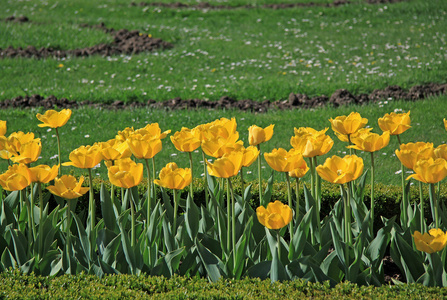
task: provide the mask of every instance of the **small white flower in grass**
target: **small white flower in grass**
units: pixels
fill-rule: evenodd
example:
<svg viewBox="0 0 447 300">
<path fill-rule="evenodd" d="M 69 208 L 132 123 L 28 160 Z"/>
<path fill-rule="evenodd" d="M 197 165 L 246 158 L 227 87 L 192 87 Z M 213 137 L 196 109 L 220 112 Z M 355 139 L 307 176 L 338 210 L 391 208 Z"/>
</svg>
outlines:
<svg viewBox="0 0 447 300">
<path fill-rule="evenodd" d="M 411 174 L 415 173 L 411 170 L 409 170 L 404 173 Z"/>
<path fill-rule="evenodd" d="M 83 137 L 88 138 L 90 137 L 90 136 L 88 134 Z"/>
<path fill-rule="evenodd" d="M 387 153 L 382 153 L 382 155 L 387 155 Z"/>
<path fill-rule="evenodd" d="M 93 170 L 99 168 L 100 167 L 100 163 L 99 163 L 92 168 Z"/>
<path fill-rule="evenodd" d="M 246 174 L 252 174 L 252 171 L 247 171 Z"/>
<path fill-rule="evenodd" d="M 78 127 L 74 126 L 70 129 L 73 131 Z"/>
<path fill-rule="evenodd" d="M 399 170 L 395 172 L 396 175 L 401 173 L 402 171 L 403 170 Z"/>
<path fill-rule="evenodd" d="M 49 128 L 48 127 L 47 132 L 49 132 L 53 129 L 51 128 Z"/>
<path fill-rule="evenodd" d="M 199 176 L 204 177 L 205 175 L 205 173 L 201 173 L 201 175 Z"/>
<path fill-rule="evenodd" d="M 173 153 L 169 156 L 174 157 L 178 155 L 175 153 Z"/>
<path fill-rule="evenodd" d="M 55 155 L 50 157 L 50 159 L 55 159 L 59 156 L 56 154 Z"/>
</svg>

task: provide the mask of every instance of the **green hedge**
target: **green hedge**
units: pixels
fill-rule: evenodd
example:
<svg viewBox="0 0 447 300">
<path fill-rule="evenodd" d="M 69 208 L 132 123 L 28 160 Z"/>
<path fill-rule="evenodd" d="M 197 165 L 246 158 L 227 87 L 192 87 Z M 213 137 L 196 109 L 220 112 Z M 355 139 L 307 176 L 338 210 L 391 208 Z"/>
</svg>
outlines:
<svg viewBox="0 0 447 300">
<path fill-rule="evenodd" d="M 427 287 L 417 284 L 409 284 L 394 286 L 383 286 L 378 288 L 357 285 L 350 283 L 341 283 L 331 289 L 327 283 L 311 283 L 298 280 L 292 281 L 271 283 L 270 280 L 249 279 L 235 280 L 222 280 L 216 283 L 210 283 L 205 279 L 195 277 L 191 278 L 175 276 L 169 279 L 162 277 L 126 275 L 113 275 L 100 278 L 96 276 L 82 274 L 77 276 L 67 275 L 52 278 L 33 275 L 26 276 L 17 271 L 7 271 L 0 274 L 0 299 L 124 299 L 128 298 L 145 299 L 299 299 L 306 297 L 316 299 L 423 299 L 441 299 L 447 297 L 447 288 L 439 288 Z"/>
<path fill-rule="evenodd" d="M 402 196 L 402 188 L 399 186 L 387 185 L 376 183 L 375 188 L 375 214 L 376 216 L 375 223 L 379 225 L 382 224 L 380 217 L 390 218 L 400 214 L 400 203 Z M 340 198 L 340 190 L 339 185 L 322 182 L 322 201 L 321 216 L 323 217 L 330 212 L 332 207 Z M 287 187 L 285 182 L 273 182 L 272 200 L 279 200 L 287 203 Z M 194 197 L 195 202 L 199 205 L 205 203 L 204 184 L 204 179 L 193 179 Z M 103 182 L 105 186 L 110 191 L 110 182 L 102 179 L 93 179 L 94 191 L 98 209 L 97 216 L 101 218 L 99 190 Z M 425 205 L 425 216 L 428 222 L 432 222 L 429 199 L 428 185 L 423 184 L 423 197 Z M 258 181 L 249 183 L 245 182 L 245 187 L 252 183 L 252 197 L 250 202 L 253 207 L 259 206 L 258 189 Z M 413 184 L 410 189 L 410 203 L 419 203 L 419 189 L 418 184 Z M 88 207 L 88 193 L 78 200 L 78 211 Z M 441 184 L 440 197 L 440 204 L 444 203 L 447 204 L 447 189 Z M 370 185 L 365 185 L 364 198 L 365 203 L 369 208 L 370 202 Z M 241 183 L 238 176 L 234 181 L 233 185 L 236 194 L 241 194 Z M 144 194 L 147 188 L 147 181 L 144 180 L 138 187 L 141 196 Z M 303 184 L 300 182 L 300 199 L 304 202 Z M 188 187 L 182 191 L 181 197 L 185 199 L 190 188 Z M 118 198 L 120 190 L 118 187 L 115 191 Z M 295 195 L 294 184 L 293 185 L 293 195 Z M 263 182 L 264 190 L 267 184 Z M 309 187 L 308 182 L 304 183 Z"/>
</svg>

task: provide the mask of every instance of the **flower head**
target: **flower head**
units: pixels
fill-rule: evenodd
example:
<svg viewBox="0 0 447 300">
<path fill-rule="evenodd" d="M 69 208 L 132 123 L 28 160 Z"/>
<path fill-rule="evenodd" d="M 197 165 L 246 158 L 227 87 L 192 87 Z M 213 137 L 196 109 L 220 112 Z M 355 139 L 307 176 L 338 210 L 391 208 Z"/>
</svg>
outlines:
<svg viewBox="0 0 447 300">
<path fill-rule="evenodd" d="M 138 164 L 129 158 L 124 158 L 122 159 L 116 160 L 114 165 L 108 166 L 108 176 L 111 183 L 116 186 L 124 188 L 129 188 L 133 187 L 137 185 L 142 181 L 143 175 L 143 164 L 139 163 Z"/>
<path fill-rule="evenodd" d="M 48 186 L 47 189 L 53 194 L 60 197 L 67 199 L 73 199 L 78 198 L 89 191 L 89 187 L 81 187 L 85 177 L 81 176 L 78 182 L 75 177 L 71 175 L 63 175 L 62 177 L 54 179 L 54 186 Z"/>
<path fill-rule="evenodd" d="M 413 178 L 421 182 L 428 183 L 436 183 L 444 179 L 447 175 L 447 161 L 441 158 L 434 159 L 430 157 L 430 158 L 426 159 L 422 159 L 417 161 L 413 169 L 415 173 L 407 177 L 407 180 Z"/>
<path fill-rule="evenodd" d="M 395 113 L 393 112 L 389 114 L 388 113 L 384 115 L 384 117 L 378 119 L 378 124 L 382 131 L 389 131 L 391 136 L 392 135 L 398 135 L 404 132 L 411 127 L 410 124 L 411 123 L 410 116 L 410 111 L 406 112 L 408 113 Z"/>
<path fill-rule="evenodd" d="M 428 233 L 421 234 L 419 231 L 415 231 L 413 235 L 414 240 L 417 250 L 425 252 L 430 254 L 436 252 L 440 251 L 444 249 L 447 243 L 447 231 L 445 234 L 441 229 L 437 228 L 438 229 L 432 228 L 434 229 L 430 229 Z"/>
<path fill-rule="evenodd" d="M 25 164 L 21 163 L 22 164 L 16 164 L 9 166 L 6 172 L 0 175 L 0 185 L 6 190 L 11 191 L 22 190 L 26 187 L 31 184 L 31 175 L 29 169 Z"/>
<path fill-rule="evenodd" d="M 212 163 L 207 162 L 207 169 L 210 175 L 221 178 L 228 178 L 237 175 L 242 167 L 243 159 L 243 153 L 240 151 L 233 151 L 223 155 L 222 157 L 217 159 Z"/>
<path fill-rule="evenodd" d="M 422 160 L 432 158 L 434 158 L 434 150 L 433 143 L 419 142 L 414 143 L 400 144 L 400 149 L 395 151 L 396 155 L 403 165 L 408 168 L 413 170 L 415 165 L 418 160 Z"/>
<path fill-rule="evenodd" d="M 341 184 L 355 180 L 362 174 L 364 165 L 362 158 L 355 155 L 347 155 L 343 158 L 334 155 L 331 158 L 327 158 L 323 165 L 317 166 L 316 170 L 319 176 L 325 180 L 332 183 Z"/>
<path fill-rule="evenodd" d="M 39 138 L 35 139 L 34 139 L 29 142 L 23 144 L 23 143 L 20 144 L 20 148 L 18 149 L 18 153 L 11 157 L 11 161 L 15 163 L 22 163 L 29 164 L 36 161 L 39 157 L 41 153 L 42 145 L 41 146 L 41 141 Z"/>
<path fill-rule="evenodd" d="M 282 228 L 286 226 L 291 222 L 293 214 L 292 209 L 288 206 L 277 200 L 276 201 L 267 205 L 267 208 L 261 206 L 256 209 L 256 214 L 259 222 L 266 227 L 270 229 L 278 229 Z"/>
<path fill-rule="evenodd" d="M 254 146 L 250 146 L 246 148 L 244 146 L 241 150 L 243 153 L 243 157 L 242 166 L 244 167 L 248 167 L 258 158 L 260 151 Z"/>
<path fill-rule="evenodd" d="M 191 169 L 187 168 L 178 168 L 177 163 L 171 162 L 166 165 L 160 172 L 159 179 L 155 179 L 154 182 L 156 184 L 166 188 L 178 190 L 182 190 L 183 189 L 190 184 L 192 180 L 192 176 Z"/>
<path fill-rule="evenodd" d="M 151 135 L 143 135 L 135 133 L 130 136 L 127 140 L 127 143 L 132 153 L 136 158 L 141 159 L 150 159 L 154 157 L 158 153 L 162 150 L 162 143 L 160 139 L 156 137 L 152 137 Z"/>
<path fill-rule="evenodd" d="M 302 160 L 302 163 L 296 168 L 291 171 L 289 171 L 289 176 L 293 178 L 302 178 L 308 172 L 309 168 L 306 163 L 305 160 Z"/>
<path fill-rule="evenodd" d="M 31 178 L 32 182 L 45 183 L 47 183 L 55 178 L 58 174 L 59 166 L 57 165 L 52 166 L 54 167 L 50 167 L 47 165 L 39 165 L 28 169 L 30 170 Z"/>
<path fill-rule="evenodd" d="M 302 153 L 303 157 L 311 157 L 320 156 L 325 154 L 329 152 L 333 145 L 333 141 L 330 136 L 326 135 L 327 128 L 323 130 L 319 131 L 312 128 L 306 127 L 302 127 L 294 130 L 295 136 L 292 137 L 290 141 L 292 147 Z"/>
<path fill-rule="evenodd" d="M 253 146 L 263 143 L 270 140 L 272 138 L 274 125 L 272 124 L 263 129 L 264 128 L 258 127 L 260 126 L 253 125 L 248 128 L 249 134 L 249 144 Z"/>
<path fill-rule="evenodd" d="M 191 129 L 184 127 L 182 129 L 170 137 L 172 142 L 177 150 L 184 152 L 191 152 L 197 149 L 201 144 L 200 136 L 200 132 L 199 130 L 195 128 L 191 130 Z"/>
<path fill-rule="evenodd" d="M 274 149 L 269 153 L 264 153 L 264 157 L 269 166 L 276 171 L 281 172 L 289 172 L 299 167 L 303 164 L 304 160 L 302 154 L 297 150 L 292 148 L 291 150 L 287 151 L 282 148 Z"/>
<path fill-rule="evenodd" d="M 362 151 L 371 152 L 375 152 L 382 149 L 388 145 L 390 139 L 390 135 L 388 131 L 385 132 L 381 135 L 375 133 L 371 133 L 369 129 L 360 129 L 357 133 L 352 135 L 350 139 L 353 145 L 347 147 L 355 149 Z"/>
<path fill-rule="evenodd" d="M 39 113 L 36 115 L 37 119 L 44 123 L 42 124 L 38 124 L 39 127 L 45 127 L 58 128 L 64 126 L 70 118 L 72 113 L 73 112 L 69 109 L 64 109 L 59 112 L 58 112 L 54 110 L 47 110 L 43 115 Z"/>
<path fill-rule="evenodd" d="M 4 136 L 6 134 L 7 128 L 7 124 L 6 124 L 7 122 L 3 120 L 0 120 L 0 136 Z"/>
<path fill-rule="evenodd" d="M 119 159 L 128 158 L 132 155 L 132 153 L 127 143 L 125 142 L 120 141 L 117 139 L 112 139 L 108 141 L 100 143 L 101 149 L 101 153 L 105 161 L 114 161 Z"/>
<path fill-rule="evenodd" d="M 368 121 L 366 118 L 362 118 L 358 112 L 352 112 L 347 116 L 339 116 L 334 119 L 328 119 L 331 123 L 332 130 L 337 133 L 343 135 L 351 135 L 355 133 L 366 125 Z"/>
<path fill-rule="evenodd" d="M 70 161 L 62 164 L 64 166 L 73 166 L 78 168 L 89 169 L 93 168 L 100 163 L 103 158 L 101 151 L 101 146 L 96 144 L 92 146 L 82 146 L 72 151 L 69 156 Z"/>
</svg>

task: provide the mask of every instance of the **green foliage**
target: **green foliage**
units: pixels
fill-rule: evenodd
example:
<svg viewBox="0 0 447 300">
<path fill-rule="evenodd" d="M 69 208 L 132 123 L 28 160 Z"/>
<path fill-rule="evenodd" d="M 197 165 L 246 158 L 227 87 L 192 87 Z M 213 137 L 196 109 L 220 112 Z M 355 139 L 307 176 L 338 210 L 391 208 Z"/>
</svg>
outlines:
<svg viewBox="0 0 447 300">
<path fill-rule="evenodd" d="M 268 280 L 252 279 L 245 278 L 241 280 L 221 280 L 215 283 L 209 283 L 206 279 L 176 276 L 169 278 L 153 276 L 110 275 L 100 278 L 90 275 L 81 274 L 76 276 L 68 275 L 56 277 L 44 277 L 33 274 L 23 275 L 19 271 L 9 271 L 0 274 L 0 294 L 2 298 L 15 299 L 65 299 L 69 298 L 108 299 L 136 298 L 141 299 L 265 299 L 296 299 L 301 298 L 324 299 L 398 299 L 421 298 L 443 298 L 447 296 L 447 288 L 441 288 L 425 287 L 419 284 L 373 287 L 360 286 L 350 283 L 341 283 L 332 288 L 326 283 L 311 283 L 298 280 L 272 283 Z"/>
</svg>

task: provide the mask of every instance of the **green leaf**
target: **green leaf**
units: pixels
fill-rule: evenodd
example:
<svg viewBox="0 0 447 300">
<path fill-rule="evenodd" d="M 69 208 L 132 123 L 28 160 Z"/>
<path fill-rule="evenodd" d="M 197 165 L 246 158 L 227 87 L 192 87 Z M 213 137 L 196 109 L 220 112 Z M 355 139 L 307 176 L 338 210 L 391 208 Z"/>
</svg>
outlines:
<svg viewBox="0 0 447 300">
<path fill-rule="evenodd" d="M 13 268 L 13 269 L 17 268 L 17 263 L 14 257 L 8 248 L 6 248 L 3 252 L 1 258 L 1 262 L 4 269 Z"/>
<path fill-rule="evenodd" d="M 201 260 L 205 268 L 210 281 L 212 282 L 216 282 L 219 280 L 222 275 L 221 271 L 224 269 L 222 261 L 208 249 L 202 245 L 200 241 L 196 238 L 195 243 Z"/>
<path fill-rule="evenodd" d="M 283 264 L 282 263 L 278 255 L 278 251 L 274 251 L 272 254 L 273 257 L 271 266 L 270 275 L 271 282 L 280 281 L 289 279 Z M 280 246 L 279 244 L 278 247 Z"/>
<path fill-rule="evenodd" d="M 104 222 L 105 226 L 112 231 L 116 230 L 115 229 L 117 216 L 116 216 L 113 208 L 113 204 L 111 200 L 109 192 L 107 191 L 105 187 L 103 182 L 101 185 L 100 192 L 100 197 L 101 209 Z"/>
<path fill-rule="evenodd" d="M 265 191 L 263 196 L 261 205 L 265 207 L 267 207 L 268 203 L 271 202 L 271 201 L 273 186 L 274 173 L 273 171 L 271 175 L 269 178 L 267 183 L 267 187 Z M 259 184 L 261 184 L 260 182 Z"/>
<path fill-rule="evenodd" d="M 139 268 L 138 268 L 134 250 L 131 246 L 129 239 L 126 233 L 122 227 L 120 226 L 121 235 L 121 239 L 123 251 L 127 262 L 129 265 L 132 274 L 135 275 L 139 273 Z"/>
<path fill-rule="evenodd" d="M 15 254 L 15 259 L 17 262 L 19 266 L 21 266 L 25 264 L 28 260 L 29 259 L 27 255 L 28 246 L 32 246 L 27 244 L 29 243 L 28 242 L 26 238 L 23 234 L 22 232 L 9 228 L 11 235 L 12 240 Z"/>
<path fill-rule="evenodd" d="M 4 198 L 3 202 L 7 204 L 9 208 L 13 210 L 14 209 L 17 207 L 20 200 L 20 191 L 11 191 L 6 198 Z"/>
<path fill-rule="evenodd" d="M 271 267 L 272 262 L 270 261 L 263 261 L 254 265 L 248 269 L 246 275 L 250 277 L 257 278 L 261 278 L 259 279 L 264 280 L 268 278 Z"/>
<path fill-rule="evenodd" d="M 165 261 L 167 266 L 169 269 L 170 274 L 172 277 L 177 270 L 178 270 L 182 256 L 186 248 L 182 247 L 166 254 L 164 258 Z"/>
<path fill-rule="evenodd" d="M 84 254 L 88 261 L 91 261 L 92 259 L 90 254 L 90 250 L 93 245 L 91 245 L 89 239 L 88 239 L 86 231 L 82 223 L 82 222 L 76 214 L 72 213 L 72 215 L 75 221 L 77 227 L 78 235 Z"/>
<path fill-rule="evenodd" d="M 345 254 L 344 245 L 342 245 L 341 241 L 342 239 L 335 227 L 335 226 L 332 221 L 330 226 L 332 234 L 334 247 L 341 264 L 345 270 L 347 270 L 347 266 L 345 260 Z"/>
<path fill-rule="evenodd" d="M 193 241 L 196 237 L 199 229 L 199 225 L 200 215 L 198 207 L 188 195 L 187 201 L 186 204 L 186 211 L 185 216 L 186 228 L 189 236 Z"/>
<path fill-rule="evenodd" d="M 302 253 L 306 244 L 310 226 L 311 225 L 314 207 L 312 207 L 303 217 L 300 222 L 299 226 L 297 226 L 291 242 L 289 248 L 289 253 L 288 257 L 290 261 L 298 259 Z"/>
<path fill-rule="evenodd" d="M 61 253 L 59 249 L 58 250 L 54 249 L 56 250 L 51 250 L 45 253 L 45 254 L 40 260 L 38 263 L 38 267 L 40 272 L 40 275 L 45 276 L 49 276 L 52 270 L 52 263 L 56 260 L 60 260 L 61 258 Z"/>
</svg>

